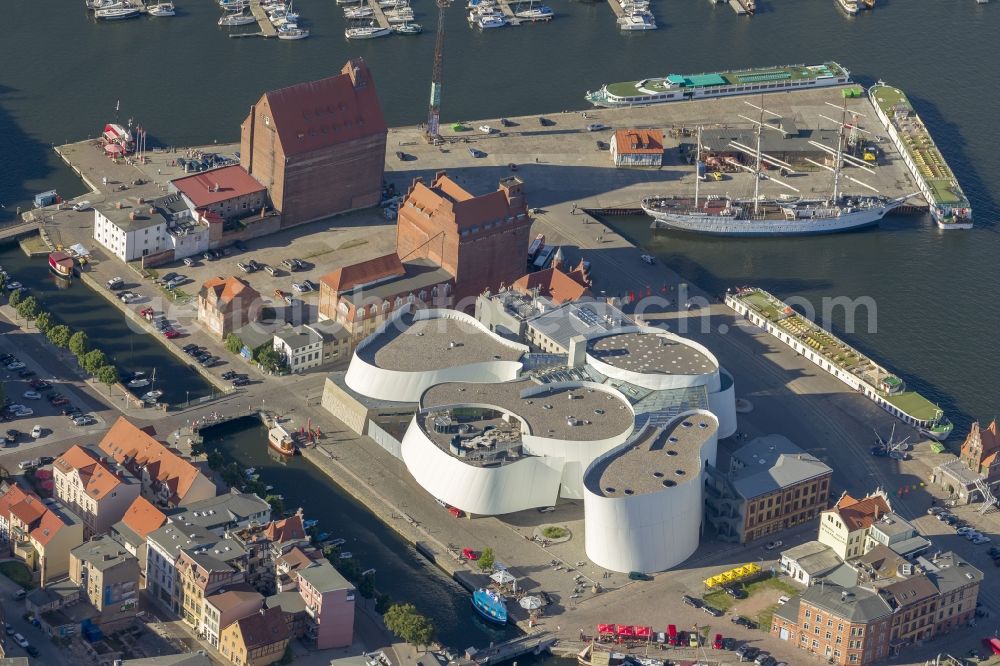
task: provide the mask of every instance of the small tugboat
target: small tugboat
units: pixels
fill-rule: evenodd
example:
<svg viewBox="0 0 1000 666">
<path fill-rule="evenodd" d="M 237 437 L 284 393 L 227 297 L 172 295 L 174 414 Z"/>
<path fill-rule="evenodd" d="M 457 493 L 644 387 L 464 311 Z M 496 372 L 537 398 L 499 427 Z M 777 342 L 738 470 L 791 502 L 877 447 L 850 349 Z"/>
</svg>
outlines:
<svg viewBox="0 0 1000 666">
<path fill-rule="evenodd" d="M 501 625 L 506 625 L 508 618 L 508 614 L 505 602 L 497 593 L 483 588 L 479 588 L 473 593 L 472 600 L 472 604 L 475 611 L 486 620 Z"/>
<path fill-rule="evenodd" d="M 268 445 L 279 454 L 286 456 L 292 456 L 296 454 L 297 449 L 293 439 L 289 433 L 280 425 L 276 425 L 268 430 Z"/>
<path fill-rule="evenodd" d="M 58 277 L 67 278 L 72 278 L 75 264 L 74 258 L 68 254 L 60 251 L 56 251 L 49 254 L 48 261 L 50 271 Z"/>
</svg>

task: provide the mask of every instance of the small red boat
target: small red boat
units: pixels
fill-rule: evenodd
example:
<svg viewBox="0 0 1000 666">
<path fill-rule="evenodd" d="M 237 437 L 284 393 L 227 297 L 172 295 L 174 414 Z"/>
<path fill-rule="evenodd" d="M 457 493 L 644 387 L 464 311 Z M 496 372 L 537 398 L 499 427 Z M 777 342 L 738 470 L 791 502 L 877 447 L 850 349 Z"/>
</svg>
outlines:
<svg viewBox="0 0 1000 666">
<path fill-rule="evenodd" d="M 60 251 L 51 252 L 48 260 L 50 270 L 59 277 L 68 278 L 72 278 L 75 265 L 75 259 L 70 255 Z"/>
</svg>

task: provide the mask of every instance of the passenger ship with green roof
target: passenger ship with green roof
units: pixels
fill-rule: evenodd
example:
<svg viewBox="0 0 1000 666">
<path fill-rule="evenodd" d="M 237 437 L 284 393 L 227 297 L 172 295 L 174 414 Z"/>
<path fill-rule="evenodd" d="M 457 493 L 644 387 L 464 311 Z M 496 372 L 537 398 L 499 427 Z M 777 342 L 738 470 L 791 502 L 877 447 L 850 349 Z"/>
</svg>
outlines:
<svg viewBox="0 0 1000 666">
<path fill-rule="evenodd" d="M 869 89 L 869 97 L 876 113 L 913 176 L 929 206 L 932 217 L 940 229 L 971 229 L 973 225 L 971 206 L 956 178 L 937 147 L 930 134 L 903 91 L 880 81 Z"/>
<path fill-rule="evenodd" d="M 586 99 L 595 106 L 612 108 L 749 94 L 758 95 L 764 93 L 844 85 L 850 83 L 850 71 L 835 62 L 829 62 L 819 65 L 797 65 L 686 75 L 671 74 L 661 78 L 651 78 L 635 81 L 605 84 L 599 90 L 587 93 Z"/>
</svg>

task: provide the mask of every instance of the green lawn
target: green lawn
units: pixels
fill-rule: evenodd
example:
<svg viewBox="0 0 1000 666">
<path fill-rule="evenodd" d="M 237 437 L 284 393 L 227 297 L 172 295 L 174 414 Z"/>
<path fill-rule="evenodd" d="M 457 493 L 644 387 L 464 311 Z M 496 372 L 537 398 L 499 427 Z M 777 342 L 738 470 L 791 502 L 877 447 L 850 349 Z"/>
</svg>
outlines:
<svg viewBox="0 0 1000 666">
<path fill-rule="evenodd" d="M 704 595 L 703 598 L 705 602 L 712 606 L 721 610 L 728 611 L 737 600 L 725 593 L 725 590 L 718 590 Z"/>
<path fill-rule="evenodd" d="M 750 596 L 760 591 L 768 589 L 773 589 L 790 596 L 796 596 L 800 593 L 795 586 L 780 579 L 775 577 L 771 577 L 748 584 L 744 587 Z"/>
<path fill-rule="evenodd" d="M 0 562 L 0 572 L 18 585 L 27 590 L 32 590 L 35 586 L 31 572 L 24 564 L 14 561 L 8 561 L 4 562 Z"/>
<path fill-rule="evenodd" d="M 749 305 L 771 321 L 775 321 L 780 318 L 782 314 L 774 303 L 763 294 L 755 292 L 743 297 L 742 300 L 746 301 Z"/>
</svg>

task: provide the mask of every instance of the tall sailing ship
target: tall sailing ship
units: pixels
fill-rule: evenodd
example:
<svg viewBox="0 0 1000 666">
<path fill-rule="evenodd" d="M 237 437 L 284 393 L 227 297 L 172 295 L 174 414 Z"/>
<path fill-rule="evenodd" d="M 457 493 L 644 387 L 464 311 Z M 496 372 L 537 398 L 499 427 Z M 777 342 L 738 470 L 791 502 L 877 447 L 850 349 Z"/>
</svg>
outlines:
<svg viewBox="0 0 1000 666">
<path fill-rule="evenodd" d="M 693 197 L 655 196 L 643 198 L 641 208 L 654 220 L 651 227 L 722 236 L 777 236 L 834 233 L 856 229 L 876 224 L 889 212 L 904 203 L 908 196 L 894 199 L 879 195 L 844 194 L 841 189 L 842 180 L 849 180 L 871 190 L 876 189 L 841 172 L 845 161 L 866 170 L 870 168 L 863 161 L 843 153 L 845 121 L 841 121 L 836 150 L 819 142 L 809 141 L 812 145 L 830 155 L 835 163 L 833 167 L 805 158 L 814 166 L 833 172 L 832 192 L 828 198 L 810 199 L 787 195 L 776 198 L 761 197 L 760 186 L 762 178 L 796 192 L 796 188 L 763 171 L 765 164 L 784 173 L 795 173 L 791 165 L 777 158 L 761 152 L 761 137 L 764 127 L 764 108 L 751 105 L 761 111 L 760 121 L 741 116 L 756 125 L 756 148 L 734 141 L 729 146 L 752 157 L 755 166 L 747 166 L 734 159 L 727 160 L 731 165 L 751 173 L 754 181 L 752 198 L 737 198 L 715 195 L 702 197 L 699 190 L 702 168 L 702 129 L 698 128 L 698 143 L 694 160 L 696 177 Z"/>
</svg>

